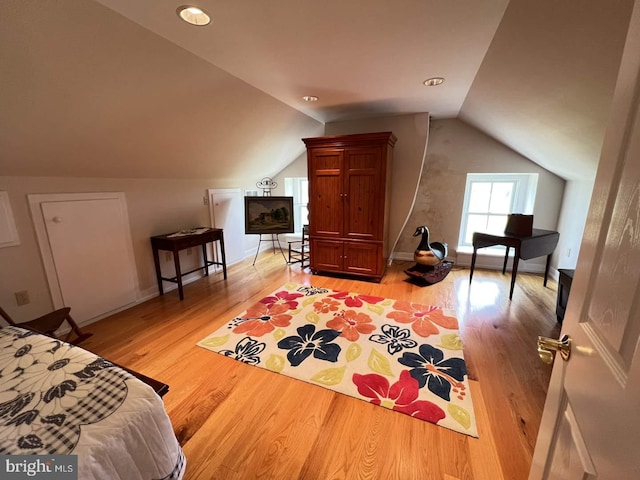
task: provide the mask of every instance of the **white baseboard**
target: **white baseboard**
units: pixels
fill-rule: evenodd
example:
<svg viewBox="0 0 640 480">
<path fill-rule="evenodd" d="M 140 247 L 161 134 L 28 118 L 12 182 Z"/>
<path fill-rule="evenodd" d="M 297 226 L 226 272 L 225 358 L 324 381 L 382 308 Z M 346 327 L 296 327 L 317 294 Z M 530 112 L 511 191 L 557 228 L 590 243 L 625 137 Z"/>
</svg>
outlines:
<svg viewBox="0 0 640 480">
<path fill-rule="evenodd" d="M 504 259 L 504 253 L 498 255 L 494 254 L 488 254 L 477 253 L 475 268 L 495 270 L 502 270 Z M 521 260 L 518 266 L 518 272 L 535 273 L 544 273 L 545 269 L 545 263 L 540 263 L 537 258 L 529 261 Z M 470 267 L 472 254 L 464 252 L 455 252 L 454 255 L 447 256 L 447 260 L 452 262 L 456 265 L 462 267 Z M 391 260 L 413 261 L 414 257 L 412 252 L 393 252 Z M 550 268 L 550 277 L 558 281 L 559 275 L 555 268 Z M 514 256 L 510 255 L 507 265 L 507 271 L 511 271 Z"/>
<path fill-rule="evenodd" d="M 84 327 L 110 316 L 138 305 L 160 295 L 157 284 L 144 290 L 138 292 L 136 301 L 92 318 L 81 320 L 74 319 L 79 327 Z M 185 276 L 182 279 L 183 286 L 198 280 L 205 276 L 203 272 L 193 272 Z M 165 294 L 177 290 L 178 286 L 174 283 L 164 282 L 163 287 Z M 67 334 L 71 330 L 65 322 L 65 326 L 55 332 L 59 335 Z M 222 270 L 222 267 L 212 266 L 209 270 L 210 275 Z M 73 317 L 73 308 L 70 315 Z"/>
</svg>

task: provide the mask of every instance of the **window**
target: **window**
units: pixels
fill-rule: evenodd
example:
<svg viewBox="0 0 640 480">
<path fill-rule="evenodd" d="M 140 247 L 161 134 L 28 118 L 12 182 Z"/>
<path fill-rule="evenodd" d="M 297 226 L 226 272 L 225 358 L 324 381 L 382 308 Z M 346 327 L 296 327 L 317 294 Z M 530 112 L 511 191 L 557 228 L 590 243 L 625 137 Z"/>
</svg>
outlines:
<svg viewBox="0 0 640 480">
<path fill-rule="evenodd" d="M 285 196 L 293 196 L 294 225 L 295 233 L 302 233 L 302 226 L 308 223 L 308 179 L 305 177 L 285 177 Z"/>
<path fill-rule="evenodd" d="M 467 178 L 460 233 L 459 246 L 472 246 L 472 237 L 474 232 L 478 231 L 496 234 L 503 234 L 508 214 L 513 213 L 533 214 L 538 174 L 468 174 Z"/>
</svg>

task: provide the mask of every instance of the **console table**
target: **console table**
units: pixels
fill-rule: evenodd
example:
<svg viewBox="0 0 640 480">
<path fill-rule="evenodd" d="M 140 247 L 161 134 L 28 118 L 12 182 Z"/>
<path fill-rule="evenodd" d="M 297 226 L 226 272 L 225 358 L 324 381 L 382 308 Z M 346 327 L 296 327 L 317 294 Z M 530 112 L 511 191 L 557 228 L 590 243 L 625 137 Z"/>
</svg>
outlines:
<svg viewBox="0 0 640 480">
<path fill-rule="evenodd" d="M 551 256 L 556 247 L 559 240 L 559 233 L 555 231 L 536 229 L 532 229 L 532 236 L 519 236 L 512 234 L 506 234 L 498 235 L 478 232 L 474 232 L 472 241 L 473 247 L 473 252 L 470 271 L 470 283 L 472 279 L 478 249 L 492 246 L 501 245 L 506 247 L 502 273 L 505 274 L 510 248 L 514 248 L 515 252 L 514 256 L 509 297 L 510 301 L 512 299 L 518 267 L 519 259 L 527 260 L 543 256 L 547 256 L 543 285 L 546 287 L 548 274 L 550 265 Z"/>
<path fill-rule="evenodd" d="M 164 294 L 162 280 L 177 283 L 180 301 L 184 299 L 182 277 L 193 272 L 204 269 L 207 277 L 209 273 L 208 267 L 212 265 L 220 265 L 223 269 L 224 279 L 227 279 L 226 259 L 225 254 L 223 234 L 223 230 L 216 228 L 194 229 L 195 233 L 188 233 L 179 232 L 151 237 L 151 241 L 158 285 L 160 295 Z M 202 246 L 203 259 L 204 265 L 184 273 L 181 272 L 179 255 L 179 251 L 195 246 Z M 162 277 L 158 250 L 172 251 L 173 255 L 176 276 L 170 278 Z M 219 241 L 221 256 L 221 261 L 216 261 L 208 260 L 206 248 L 206 243 Z"/>
</svg>

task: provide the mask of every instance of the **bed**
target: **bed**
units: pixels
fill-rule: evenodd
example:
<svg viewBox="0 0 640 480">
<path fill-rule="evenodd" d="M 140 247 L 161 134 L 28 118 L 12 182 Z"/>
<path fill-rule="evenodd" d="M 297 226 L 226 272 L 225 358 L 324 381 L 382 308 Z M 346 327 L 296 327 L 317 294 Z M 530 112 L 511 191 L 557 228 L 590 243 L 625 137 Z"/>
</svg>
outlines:
<svg viewBox="0 0 640 480">
<path fill-rule="evenodd" d="M 0 327 L 0 455 L 53 454 L 77 455 L 78 464 L 78 478 L 90 480 L 121 479 L 125 480 L 182 479 L 186 462 L 161 399 L 152 388 L 127 371 L 81 348 L 42 334 L 16 327 Z"/>
</svg>

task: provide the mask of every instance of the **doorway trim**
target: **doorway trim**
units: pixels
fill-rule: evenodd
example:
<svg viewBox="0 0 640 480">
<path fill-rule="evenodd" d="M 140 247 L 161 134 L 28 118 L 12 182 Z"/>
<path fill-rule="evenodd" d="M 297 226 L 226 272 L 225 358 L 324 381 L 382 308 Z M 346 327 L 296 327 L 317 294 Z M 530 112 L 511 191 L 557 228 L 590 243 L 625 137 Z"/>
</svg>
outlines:
<svg viewBox="0 0 640 480">
<path fill-rule="evenodd" d="M 31 194 L 27 195 L 33 223 L 49 288 L 54 309 L 61 308 L 65 306 L 52 252 L 49 242 L 41 204 L 51 202 L 83 201 L 90 200 L 119 200 L 125 225 L 130 225 L 129 220 L 126 199 L 124 192 L 99 192 L 97 193 L 67 193 L 45 194 Z M 128 227 L 125 232 L 127 247 L 127 259 L 133 271 L 137 272 L 130 229 Z M 139 279 L 136 273 L 133 277 L 136 300 L 140 299 Z"/>
<path fill-rule="evenodd" d="M 216 228 L 223 228 L 223 225 L 216 225 L 215 216 L 214 194 L 224 194 L 237 195 L 239 214 L 243 214 L 243 205 L 242 188 L 211 188 L 207 190 L 209 205 L 209 214 L 211 227 Z M 228 245 L 232 242 L 240 242 L 244 247 L 244 238 L 241 231 L 238 238 L 233 238 L 230 231 L 225 231 L 225 245 Z M 246 253 L 243 246 L 241 256 L 237 259 L 229 258 L 229 250 L 227 246 L 227 266 L 229 266 L 239 262 L 246 258 Z M 243 220 L 239 217 L 238 221 L 242 224 Z"/>
</svg>

